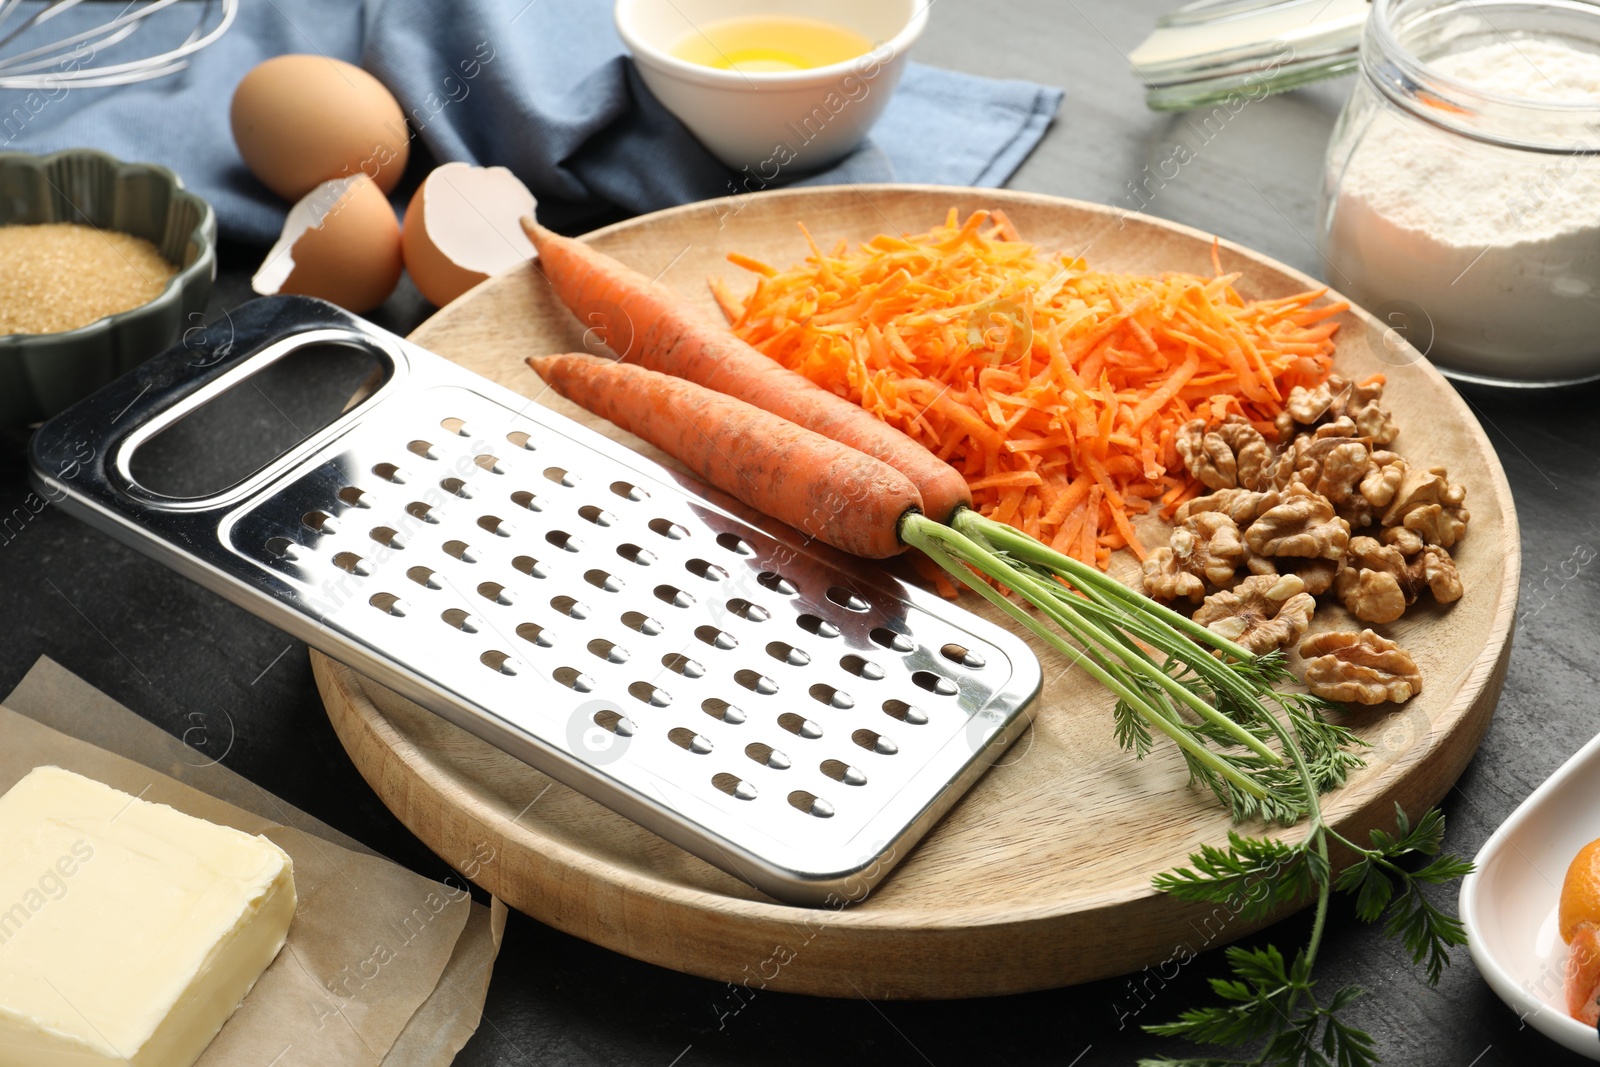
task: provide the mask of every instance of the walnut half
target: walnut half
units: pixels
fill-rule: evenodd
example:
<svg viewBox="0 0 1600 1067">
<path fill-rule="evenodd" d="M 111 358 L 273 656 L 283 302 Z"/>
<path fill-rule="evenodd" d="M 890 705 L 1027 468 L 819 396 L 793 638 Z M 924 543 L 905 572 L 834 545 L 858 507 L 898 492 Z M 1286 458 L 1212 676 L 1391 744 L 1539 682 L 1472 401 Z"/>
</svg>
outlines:
<svg viewBox="0 0 1600 1067">
<path fill-rule="evenodd" d="M 1207 598 L 1193 616 L 1194 621 L 1259 655 L 1281 648 L 1303 635 L 1309 627 L 1316 601 L 1305 589 L 1303 581 L 1295 574 L 1253 576 L 1243 580 L 1231 591 L 1217 593 Z"/>
<path fill-rule="evenodd" d="M 1306 660 L 1304 680 L 1312 693 L 1323 698 L 1349 703 L 1378 704 L 1386 701 L 1403 702 L 1421 691 L 1422 679 L 1412 658 L 1394 642 L 1378 635 L 1369 628 L 1358 633 L 1349 631 L 1326 631 L 1308 636 L 1299 644 L 1299 653 Z"/>
</svg>

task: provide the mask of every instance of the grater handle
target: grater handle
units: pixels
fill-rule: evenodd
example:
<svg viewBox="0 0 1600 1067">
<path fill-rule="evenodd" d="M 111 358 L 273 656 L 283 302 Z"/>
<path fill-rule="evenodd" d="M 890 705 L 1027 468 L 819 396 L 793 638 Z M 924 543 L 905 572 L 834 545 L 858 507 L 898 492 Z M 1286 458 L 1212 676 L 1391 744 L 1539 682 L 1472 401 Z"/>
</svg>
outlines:
<svg viewBox="0 0 1600 1067">
<path fill-rule="evenodd" d="M 127 462 L 135 448 L 186 414 L 314 338 L 356 344 L 376 358 L 389 382 L 400 376 L 405 358 L 397 351 L 375 345 L 362 320 L 325 301 L 297 295 L 256 299 L 205 325 L 189 328 L 177 343 L 44 423 L 28 445 L 33 480 L 48 499 L 59 500 L 68 493 L 115 507 L 131 498 L 143 506 L 194 512 L 220 507 L 262 482 L 363 415 L 370 397 L 242 482 L 212 497 L 177 499 L 155 493 L 138 484 L 128 472 Z"/>
</svg>

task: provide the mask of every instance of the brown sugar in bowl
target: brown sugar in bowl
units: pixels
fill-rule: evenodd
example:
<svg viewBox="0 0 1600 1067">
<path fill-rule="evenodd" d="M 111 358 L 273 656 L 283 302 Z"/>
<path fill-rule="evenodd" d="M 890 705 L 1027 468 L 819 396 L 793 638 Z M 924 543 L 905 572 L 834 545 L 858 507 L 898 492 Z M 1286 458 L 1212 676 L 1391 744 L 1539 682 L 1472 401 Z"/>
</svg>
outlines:
<svg viewBox="0 0 1600 1067">
<path fill-rule="evenodd" d="M 40 157 L 25 153 L 0 153 L 0 226 L 75 223 L 147 240 L 174 270 L 152 299 L 76 327 L 49 333 L 0 333 L 0 434 L 19 439 L 32 427 L 177 341 L 186 327 L 199 325 L 215 274 L 216 216 L 208 203 L 186 190 L 174 172 L 153 164 L 123 162 L 99 151 L 80 149 Z"/>
</svg>

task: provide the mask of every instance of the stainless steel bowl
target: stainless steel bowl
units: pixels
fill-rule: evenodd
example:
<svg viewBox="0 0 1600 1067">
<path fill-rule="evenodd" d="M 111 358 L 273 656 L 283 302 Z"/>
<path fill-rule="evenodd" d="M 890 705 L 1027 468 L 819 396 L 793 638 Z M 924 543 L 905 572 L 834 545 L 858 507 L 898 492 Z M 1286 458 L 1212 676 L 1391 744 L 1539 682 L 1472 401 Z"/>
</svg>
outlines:
<svg viewBox="0 0 1600 1067">
<path fill-rule="evenodd" d="M 215 275 L 216 216 L 208 202 L 185 190 L 177 174 L 156 164 L 124 162 L 97 150 L 73 149 L 46 156 L 0 152 L 0 225 L 76 222 L 148 239 L 178 270 L 159 296 L 145 304 L 69 331 L 47 334 L 0 334 L 0 432 L 14 438 L 176 342 L 187 325 L 199 324 Z"/>
</svg>

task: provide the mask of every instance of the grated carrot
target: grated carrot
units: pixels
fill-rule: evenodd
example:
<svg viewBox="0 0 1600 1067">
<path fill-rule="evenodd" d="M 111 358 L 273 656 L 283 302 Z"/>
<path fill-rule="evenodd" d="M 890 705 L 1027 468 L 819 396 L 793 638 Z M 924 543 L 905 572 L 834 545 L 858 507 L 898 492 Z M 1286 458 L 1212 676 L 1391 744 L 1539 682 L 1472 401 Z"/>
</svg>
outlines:
<svg viewBox="0 0 1600 1067">
<path fill-rule="evenodd" d="M 953 209 L 942 224 L 921 235 L 879 235 L 853 251 L 843 244 L 827 253 L 801 225 L 811 255 L 786 271 L 734 252 L 729 260 L 757 275 L 757 286 L 742 302 L 718 280 L 712 291 L 737 334 L 775 360 L 865 408 L 919 441 L 964 474 L 978 509 L 1086 562 L 1104 566 L 1118 548 L 1144 555 L 1132 519 L 1152 511 L 1166 518 L 1201 489 L 1179 462 L 1175 439 L 1184 422 L 1240 414 L 1270 435 L 1291 388 L 1319 384 L 1329 373 L 1341 303 L 1316 305 L 1324 289 L 1247 302 L 1236 289 L 1239 273 L 1223 273 L 1219 245 L 1212 248 L 1213 277 L 1182 273 L 1146 275 L 1092 271 L 1081 258 L 1046 254 L 1023 240 L 1004 213 L 977 211 L 963 221 Z"/>
</svg>

